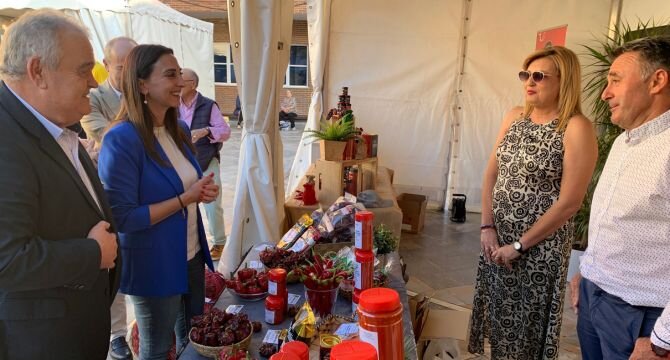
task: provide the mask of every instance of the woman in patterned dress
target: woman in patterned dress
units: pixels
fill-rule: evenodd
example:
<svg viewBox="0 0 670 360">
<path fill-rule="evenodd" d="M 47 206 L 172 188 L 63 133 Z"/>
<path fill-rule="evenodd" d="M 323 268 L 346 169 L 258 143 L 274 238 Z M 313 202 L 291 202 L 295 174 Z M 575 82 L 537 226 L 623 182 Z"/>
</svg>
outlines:
<svg viewBox="0 0 670 360">
<path fill-rule="evenodd" d="M 571 50 L 557 46 L 537 51 L 526 58 L 519 76 L 525 90 L 525 106 L 512 109 L 505 117 L 483 177 L 482 204 L 481 250 L 471 324 L 469 351 L 473 353 L 484 353 L 484 338 L 489 338 L 492 359 L 557 359 L 568 263 L 573 239 L 572 217 L 580 207 L 594 168 L 597 156 L 597 142 L 592 124 L 582 113 L 580 105 L 581 84 L 580 65 L 577 57 Z"/>
</svg>

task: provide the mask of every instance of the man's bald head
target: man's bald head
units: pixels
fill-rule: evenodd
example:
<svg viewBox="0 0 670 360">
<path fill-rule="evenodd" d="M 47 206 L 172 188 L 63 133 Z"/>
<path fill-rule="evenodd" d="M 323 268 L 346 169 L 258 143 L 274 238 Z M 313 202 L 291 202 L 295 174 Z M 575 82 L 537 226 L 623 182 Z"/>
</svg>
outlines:
<svg viewBox="0 0 670 360">
<path fill-rule="evenodd" d="M 126 57 L 135 46 L 137 46 L 137 42 L 130 38 L 121 36 L 123 37 L 118 37 L 111 40 L 107 43 L 104 49 L 104 57 L 103 61 L 105 68 L 109 74 L 109 81 L 115 89 L 120 90 L 121 86 L 121 75 Z"/>
<path fill-rule="evenodd" d="M 182 100 L 186 101 L 190 101 L 196 95 L 197 91 L 197 87 L 199 82 L 199 78 L 197 74 L 194 70 L 187 68 L 182 68 L 182 77 L 184 82 L 184 86 L 181 91 Z"/>
</svg>

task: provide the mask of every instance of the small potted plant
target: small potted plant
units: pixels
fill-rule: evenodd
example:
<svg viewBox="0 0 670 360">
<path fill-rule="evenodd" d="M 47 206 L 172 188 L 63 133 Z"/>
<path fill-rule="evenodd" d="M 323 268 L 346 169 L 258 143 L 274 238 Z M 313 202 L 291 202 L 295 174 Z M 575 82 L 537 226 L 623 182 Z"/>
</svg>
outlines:
<svg viewBox="0 0 670 360">
<path fill-rule="evenodd" d="M 385 268 L 387 260 L 387 255 L 396 250 L 398 246 L 399 240 L 394 234 L 392 230 L 388 228 L 385 224 L 381 224 L 374 229 L 373 238 L 373 242 L 374 246 L 377 250 L 377 256 L 381 263 L 382 268 Z"/>
<path fill-rule="evenodd" d="M 322 160 L 333 161 L 338 161 L 343 159 L 343 154 L 348 140 L 360 137 L 360 131 L 354 127 L 353 114 L 348 111 L 343 117 L 337 120 L 330 122 L 321 120 L 321 129 L 317 130 L 310 129 L 306 130 L 308 137 L 314 138 L 320 142 L 320 151 Z"/>
</svg>

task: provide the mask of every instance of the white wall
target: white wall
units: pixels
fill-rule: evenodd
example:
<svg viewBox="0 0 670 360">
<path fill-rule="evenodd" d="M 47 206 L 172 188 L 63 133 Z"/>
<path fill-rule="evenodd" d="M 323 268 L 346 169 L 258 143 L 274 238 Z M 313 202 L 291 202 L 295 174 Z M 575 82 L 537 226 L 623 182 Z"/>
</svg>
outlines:
<svg viewBox="0 0 670 360">
<path fill-rule="evenodd" d="M 666 0 L 622 0 L 622 5 L 620 18 L 622 23 L 637 24 L 638 19 L 644 22 L 651 19 L 657 24 L 661 23 L 666 24 L 670 22 L 670 1 Z"/>
</svg>

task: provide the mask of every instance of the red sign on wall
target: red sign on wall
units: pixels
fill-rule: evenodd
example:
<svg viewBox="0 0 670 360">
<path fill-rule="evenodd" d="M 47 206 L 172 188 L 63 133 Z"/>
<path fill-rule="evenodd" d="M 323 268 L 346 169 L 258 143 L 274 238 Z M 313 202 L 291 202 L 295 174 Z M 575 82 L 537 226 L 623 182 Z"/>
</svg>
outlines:
<svg viewBox="0 0 670 360">
<path fill-rule="evenodd" d="M 542 49 L 549 46 L 565 46 L 565 42 L 567 30 L 567 25 L 563 25 L 556 27 L 552 28 L 538 31 L 536 39 L 536 50 Z"/>
</svg>

